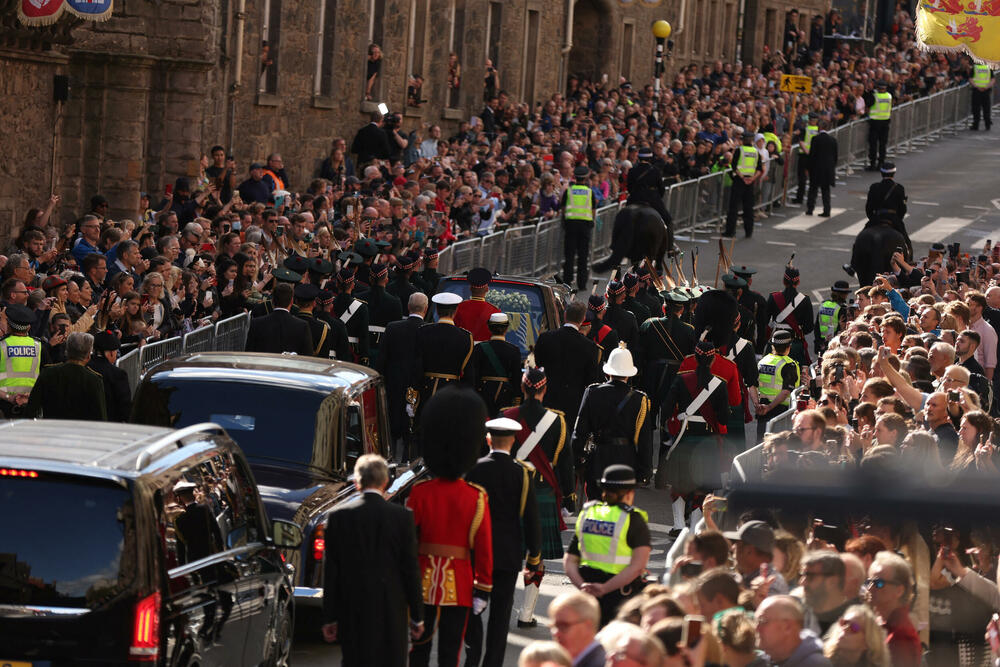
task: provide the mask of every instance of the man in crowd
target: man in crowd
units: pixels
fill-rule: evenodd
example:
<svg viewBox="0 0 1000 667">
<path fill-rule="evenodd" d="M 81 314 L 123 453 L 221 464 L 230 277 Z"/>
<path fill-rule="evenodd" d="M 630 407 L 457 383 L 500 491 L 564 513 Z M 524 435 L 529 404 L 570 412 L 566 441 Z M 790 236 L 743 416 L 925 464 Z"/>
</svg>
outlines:
<svg viewBox="0 0 1000 667">
<path fill-rule="evenodd" d="M 70 419 L 104 421 L 108 419 L 105 400 L 105 392 L 101 375 L 87 366 L 92 356 L 94 337 L 87 333 L 70 333 L 66 343 L 67 362 L 43 368 L 31 391 L 24 413 L 28 418 L 42 416 L 51 419 Z"/>
</svg>

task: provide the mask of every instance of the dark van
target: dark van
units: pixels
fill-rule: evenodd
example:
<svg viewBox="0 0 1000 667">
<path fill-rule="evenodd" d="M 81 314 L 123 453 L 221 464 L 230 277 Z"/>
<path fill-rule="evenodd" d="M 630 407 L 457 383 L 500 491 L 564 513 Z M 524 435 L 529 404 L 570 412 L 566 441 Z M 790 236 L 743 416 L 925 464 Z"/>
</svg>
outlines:
<svg viewBox="0 0 1000 667">
<path fill-rule="evenodd" d="M 290 568 L 284 561 L 281 549 L 295 549 L 302 541 L 301 531 L 292 523 L 268 520 L 249 468 L 241 452 L 218 424 L 198 424 L 179 430 L 133 425 L 44 420 L 0 423 L 0 618 L 0 664 L 13 666 L 126 665 L 139 662 L 160 665 L 286 665 L 289 659 L 294 611 Z"/>
</svg>

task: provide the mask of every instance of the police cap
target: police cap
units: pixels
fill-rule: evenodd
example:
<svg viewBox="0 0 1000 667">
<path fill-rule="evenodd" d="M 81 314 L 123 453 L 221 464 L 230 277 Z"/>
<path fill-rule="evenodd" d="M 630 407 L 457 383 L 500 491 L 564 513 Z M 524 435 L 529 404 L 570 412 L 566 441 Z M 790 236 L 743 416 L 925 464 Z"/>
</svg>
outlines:
<svg viewBox="0 0 1000 667">
<path fill-rule="evenodd" d="M 770 342 L 775 345 L 787 345 L 792 343 L 792 333 L 786 329 L 778 329 L 773 332 Z"/>
<path fill-rule="evenodd" d="M 6 313 L 9 326 L 13 329 L 21 331 L 26 331 L 33 324 L 35 317 L 33 311 L 25 306 L 16 304 L 7 305 Z"/>
<path fill-rule="evenodd" d="M 847 293 L 852 291 L 847 281 L 843 280 L 837 280 L 831 287 L 831 292 L 838 293 Z"/>
<path fill-rule="evenodd" d="M 589 167 L 581 165 L 574 168 L 573 174 L 574 178 L 579 179 L 586 178 L 590 173 Z"/>
<path fill-rule="evenodd" d="M 600 483 L 602 488 L 607 489 L 631 489 L 637 486 L 636 474 L 633 468 L 627 465 L 621 464 L 614 464 L 605 468 Z"/>
</svg>

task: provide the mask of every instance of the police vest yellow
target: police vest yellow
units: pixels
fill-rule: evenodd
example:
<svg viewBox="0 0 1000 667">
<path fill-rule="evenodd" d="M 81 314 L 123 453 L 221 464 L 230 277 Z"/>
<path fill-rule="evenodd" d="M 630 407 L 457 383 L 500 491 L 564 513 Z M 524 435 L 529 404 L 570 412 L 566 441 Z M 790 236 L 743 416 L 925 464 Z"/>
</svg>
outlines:
<svg viewBox="0 0 1000 667">
<path fill-rule="evenodd" d="M 759 155 L 755 148 L 746 146 L 740 146 L 740 154 L 738 159 L 736 171 L 741 177 L 753 177 L 756 171 L 757 163 Z"/>
<path fill-rule="evenodd" d="M 839 322 L 839 317 L 841 305 L 834 301 L 829 299 L 824 301 L 820 308 L 818 317 L 819 325 L 819 330 L 821 337 L 828 341 L 834 336 L 837 330 Z"/>
<path fill-rule="evenodd" d="M 991 83 L 991 71 L 988 66 L 980 64 L 975 64 L 972 80 L 972 84 L 976 87 L 984 90 L 990 87 Z"/>
<path fill-rule="evenodd" d="M 0 340 L 0 391 L 15 394 L 29 394 L 37 379 L 39 372 L 41 357 L 41 343 L 32 337 L 12 335 Z"/>
<path fill-rule="evenodd" d="M 814 125 L 808 125 L 805 130 L 805 133 L 803 143 L 803 147 L 806 154 L 810 152 L 811 148 L 811 144 L 812 138 L 818 134 L 818 126 Z"/>
<path fill-rule="evenodd" d="M 592 202 L 593 196 L 591 189 L 588 186 L 575 184 L 570 186 L 567 192 L 566 205 L 564 216 L 565 219 L 574 220 L 581 220 L 592 221 L 594 217 Z"/>
<path fill-rule="evenodd" d="M 631 561 L 632 550 L 627 544 L 626 536 L 631 519 L 631 513 L 636 512 L 648 522 L 648 516 L 646 512 L 637 508 L 624 509 L 619 505 L 610 505 L 604 502 L 593 502 L 586 505 L 577 520 L 575 530 L 581 557 L 581 565 L 615 575 L 625 570 Z"/>
<path fill-rule="evenodd" d="M 780 154 L 782 151 L 782 144 L 778 136 L 771 132 L 764 132 L 763 135 L 765 139 L 765 146 L 769 142 L 774 142 L 778 153 Z"/>
<path fill-rule="evenodd" d="M 874 95 L 874 103 L 869 112 L 869 118 L 872 120 L 889 120 L 891 115 L 892 101 L 892 96 L 888 93 L 876 92 Z"/>
<path fill-rule="evenodd" d="M 779 356 L 775 354 L 769 354 L 762 358 L 758 364 L 759 382 L 758 392 L 772 402 L 782 389 L 782 376 L 781 372 L 784 366 L 789 363 L 793 364 L 796 371 L 796 386 L 799 381 L 799 366 L 790 356 Z M 780 404 L 786 406 L 791 405 L 789 396 Z"/>
</svg>

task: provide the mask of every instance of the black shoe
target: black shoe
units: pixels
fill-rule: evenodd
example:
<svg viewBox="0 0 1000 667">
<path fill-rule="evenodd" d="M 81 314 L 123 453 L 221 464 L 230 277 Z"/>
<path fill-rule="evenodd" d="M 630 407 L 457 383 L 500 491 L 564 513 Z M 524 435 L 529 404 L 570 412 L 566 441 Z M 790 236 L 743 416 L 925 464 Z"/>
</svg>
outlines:
<svg viewBox="0 0 1000 667">
<path fill-rule="evenodd" d="M 865 171 L 870 172 L 878 171 L 878 167 L 873 164 L 871 164 L 865 168 Z"/>
<path fill-rule="evenodd" d="M 972 126 L 968 128 L 970 132 L 971 131 L 977 131 L 979 130 L 978 126 Z"/>
<path fill-rule="evenodd" d="M 830 211 L 825 211 L 821 213 L 820 213 L 818 217 L 830 217 L 831 215 Z"/>
<path fill-rule="evenodd" d="M 720 235 L 724 238 L 734 238 L 735 236 L 735 231 L 729 232 L 730 231 L 725 231 Z"/>
<path fill-rule="evenodd" d="M 745 238 L 748 239 L 752 238 L 753 235 L 752 232 L 746 232 L 745 234 Z"/>
<path fill-rule="evenodd" d="M 537 620 L 533 618 L 532 620 L 528 621 L 523 621 L 519 619 L 517 621 L 517 628 L 533 628 L 537 626 Z"/>
<path fill-rule="evenodd" d="M 800 205 L 802 204 L 802 199 L 800 198 L 796 198 L 792 200 L 791 199 L 791 204 Z"/>
<path fill-rule="evenodd" d="M 813 210 L 811 209 L 809 209 L 805 211 L 806 216 L 807 215 L 813 215 Z"/>
<path fill-rule="evenodd" d="M 773 209 L 780 209 L 782 205 L 781 204 L 780 202 L 774 202 L 772 206 Z"/>
</svg>

